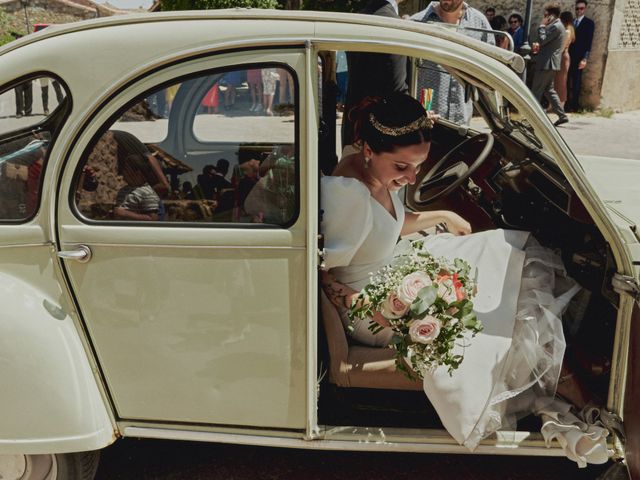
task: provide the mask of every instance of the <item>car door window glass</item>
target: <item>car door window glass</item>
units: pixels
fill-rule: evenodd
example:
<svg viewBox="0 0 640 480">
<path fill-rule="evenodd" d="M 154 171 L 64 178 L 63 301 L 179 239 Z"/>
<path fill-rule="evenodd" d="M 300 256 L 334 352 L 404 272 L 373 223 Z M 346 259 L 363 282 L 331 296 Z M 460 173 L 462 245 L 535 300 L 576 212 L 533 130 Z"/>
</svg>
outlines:
<svg viewBox="0 0 640 480">
<path fill-rule="evenodd" d="M 76 175 L 75 202 L 80 214 L 91 220 L 110 221 L 210 222 L 214 223 L 291 225 L 297 214 L 298 166 L 296 143 L 297 95 L 295 73 L 280 65 L 254 65 L 246 67 L 222 70 L 182 80 L 144 94 L 124 108 L 87 149 Z M 85 187 L 96 184 L 95 190 Z"/>
<path fill-rule="evenodd" d="M 43 173 L 48 153 L 51 147 L 54 134 L 60 127 L 66 113 L 62 107 L 67 95 L 58 81 L 50 77 L 44 76 L 24 81 L 0 94 L 0 221 L 21 222 L 34 216 L 38 207 Z"/>
</svg>

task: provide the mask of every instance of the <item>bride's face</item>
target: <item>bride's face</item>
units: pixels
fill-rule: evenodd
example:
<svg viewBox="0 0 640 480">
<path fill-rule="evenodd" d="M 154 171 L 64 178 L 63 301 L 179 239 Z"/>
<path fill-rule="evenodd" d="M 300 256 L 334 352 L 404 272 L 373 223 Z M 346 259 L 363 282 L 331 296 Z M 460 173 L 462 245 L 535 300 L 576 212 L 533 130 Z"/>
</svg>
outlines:
<svg viewBox="0 0 640 480">
<path fill-rule="evenodd" d="M 371 150 L 369 146 L 365 143 L 363 150 L 364 153 L 370 160 L 368 169 L 370 174 L 390 191 L 395 191 L 409 184 L 414 184 L 421 166 L 427 159 L 430 147 L 430 142 L 425 142 L 415 145 L 400 147 L 392 152 L 386 152 L 376 153 Z"/>
</svg>

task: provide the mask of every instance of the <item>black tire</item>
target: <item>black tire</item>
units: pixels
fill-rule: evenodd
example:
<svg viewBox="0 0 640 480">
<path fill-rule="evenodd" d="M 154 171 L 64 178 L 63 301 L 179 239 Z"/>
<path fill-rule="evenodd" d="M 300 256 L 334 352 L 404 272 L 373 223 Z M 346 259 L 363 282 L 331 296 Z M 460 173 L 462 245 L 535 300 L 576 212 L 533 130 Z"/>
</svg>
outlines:
<svg viewBox="0 0 640 480">
<path fill-rule="evenodd" d="M 56 461 L 58 469 L 57 476 L 57 480 L 93 480 L 97 471 L 100 455 L 100 451 L 90 451 L 86 452 L 82 452 L 66 454 L 56 454 Z"/>
</svg>

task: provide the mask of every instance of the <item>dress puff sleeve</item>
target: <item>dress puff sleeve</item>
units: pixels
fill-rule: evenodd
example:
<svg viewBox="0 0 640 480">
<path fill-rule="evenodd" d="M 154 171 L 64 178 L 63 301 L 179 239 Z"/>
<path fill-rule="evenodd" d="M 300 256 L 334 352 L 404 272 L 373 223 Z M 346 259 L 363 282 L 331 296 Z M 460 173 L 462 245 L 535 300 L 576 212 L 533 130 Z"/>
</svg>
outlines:
<svg viewBox="0 0 640 480">
<path fill-rule="evenodd" d="M 370 198 L 370 193 L 366 186 L 356 179 L 344 177 L 325 176 L 321 180 L 321 206 L 323 213 L 321 228 L 325 242 L 325 263 L 327 269 L 348 266 L 371 230 L 373 223 Z"/>
</svg>

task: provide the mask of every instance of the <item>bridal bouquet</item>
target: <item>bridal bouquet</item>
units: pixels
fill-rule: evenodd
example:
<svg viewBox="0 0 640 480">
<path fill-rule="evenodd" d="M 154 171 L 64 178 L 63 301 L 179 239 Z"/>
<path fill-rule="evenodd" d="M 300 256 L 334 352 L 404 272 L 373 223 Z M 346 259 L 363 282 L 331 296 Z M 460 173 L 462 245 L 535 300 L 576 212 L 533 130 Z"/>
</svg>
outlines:
<svg viewBox="0 0 640 480">
<path fill-rule="evenodd" d="M 451 261 L 444 258 L 436 258 L 424 249 L 423 242 L 419 240 L 408 243 L 403 252 L 394 258 L 393 262 L 372 274 L 370 281 L 354 300 L 349 312 L 349 317 L 352 322 L 358 319 L 372 318 L 377 311 L 388 321 L 395 334 L 390 345 L 395 349 L 398 368 L 411 376 L 413 371 L 422 379 L 426 372 L 431 372 L 441 365 L 447 366 L 449 374 L 459 367 L 464 357 L 464 349 L 455 349 L 456 345 L 464 346 L 468 339 L 482 330 L 482 325 L 473 312 L 473 304 L 471 300 L 476 293 L 476 276 L 470 277 L 471 266 L 459 257 Z M 369 329 L 377 334 L 383 327 L 371 320 Z"/>
</svg>

